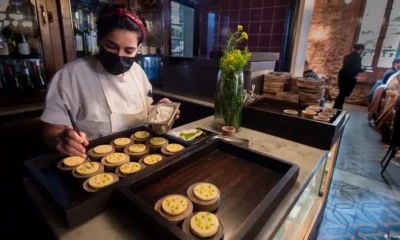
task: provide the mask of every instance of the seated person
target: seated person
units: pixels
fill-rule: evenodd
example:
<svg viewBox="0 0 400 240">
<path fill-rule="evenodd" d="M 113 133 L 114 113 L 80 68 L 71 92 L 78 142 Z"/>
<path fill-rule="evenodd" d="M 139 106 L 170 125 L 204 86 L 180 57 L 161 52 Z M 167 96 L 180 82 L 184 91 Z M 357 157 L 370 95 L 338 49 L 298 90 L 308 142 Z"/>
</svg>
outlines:
<svg viewBox="0 0 400 240">
<path fill-rule="evenodd" d="M 385 95 L 386 90 L 400 91 L 400 71 L 392 75 L 387 82 L 387 84 L 384 84 L 376 88 L 375 93 L 374 91 L 373 99 L 369 106 L 368 107 L 368 118 L 371 122 L 372 121 L 376 120 L 378 116 L 379 115 L 381 102 Z"/>
<path fill-rule="evenodd" d="M 371 102 L 374 95 L 375 90 L 381 85 L 384 84 L 386 84 L 391 76 L 399 70 L 400 70 L 400 59 L 394 59 L 392 62 L 392 67 L 385 72 L 383 76 L 382 80 L 378 80 L 373 87 L 367 96 L 368 100 Z"/>
<path fill-rule="evenodd" d="M 321 80 L 320 79 L 319 75 L 315 72 L 314 72 L 310 66 L 309 62 L 306 60 L 305 62 L 303 76 L 305 78 L 309 78 L 317 80 Z"/>
</svg>

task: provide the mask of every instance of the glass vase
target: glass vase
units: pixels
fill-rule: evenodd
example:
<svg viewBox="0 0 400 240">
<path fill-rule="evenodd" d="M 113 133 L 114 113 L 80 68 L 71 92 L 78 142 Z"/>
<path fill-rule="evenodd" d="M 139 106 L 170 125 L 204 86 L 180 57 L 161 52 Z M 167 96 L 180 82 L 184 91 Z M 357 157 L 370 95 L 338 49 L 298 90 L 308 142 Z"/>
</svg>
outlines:
<svg viewBox="0 0 400 240">
<path fill-rule="evenodd" d="M 230 72 L 226 73 L 220 70 L 218 74 L 217 85 L 215 97 L 214 108 L 214 119 L 213 124 L 215 128 L 220 129 L 224 126 L 233 126 L 238 130 L 241 124 L 242 113 L 243 105 L 243 71 L 234 73 Z"/>
</svg>

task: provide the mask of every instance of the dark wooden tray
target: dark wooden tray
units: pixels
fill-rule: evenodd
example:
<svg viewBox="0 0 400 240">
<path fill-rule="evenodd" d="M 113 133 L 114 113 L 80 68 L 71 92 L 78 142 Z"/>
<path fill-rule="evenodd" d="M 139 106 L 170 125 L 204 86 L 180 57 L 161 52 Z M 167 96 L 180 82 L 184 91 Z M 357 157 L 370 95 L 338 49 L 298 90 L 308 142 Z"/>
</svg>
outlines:
<svg viewBox="0 0 400 240">
<path fill-rule="evenodd" d="M 62 173 L 56 166 L 57 162 L 64 157 L 58 154 L 41 156 L 31 160 L 25 161 L 25 170 L 30 181 L 37 186 L 43 196 L 53 205 L 55 210 L 66 220 L 68 227 L 73 227 L 82 223 L 101 212 L 109 205 L 111 198 L 111 194 L 114 188 L 126 181 L 132 181 L 147 175 L 159 167 L 178 156 L 190 150 L 190 146 L 181 140 L 169 135 L 162 135 L 172 143 L 179 143 L 186 147 L 184 151 L 174 156 L 167 157 L 165 160 L 151 167 L 147 167 L 139 172 L 129 177 L 122 179 L 118 182 L 96 193 L 88 193 L 82 189 L 82 183 L 77 182 L 72 176 L 70 172 Z M 158 136 L 148 128 L 144 126 L 141 126 L 98 139 L 90 142 L 88 149 L 103 144 L 109 144 L 113 139 L 121 137 L 128 137 L 136 131 L 145 130 L 151 132 L 154 136 Z"/>
<path fill-rule="evenodd" d="M 243 111 L 242 126 L 248 128 L 266 133 L 297 142 L 324 150 L 330 150 L 338 136 L 339 131 L 345 123 L 346 113 L 345 111 L 337 110 L 337 114 L 333 118 L 330 123 L 319 122 L 314 120 L 306 119 L 301 117 L 301 111 L 309 106 L 302 104 L 287 102 L 271 99 L 260 99 L 244 107 Z M 284 109 L 290 109 L 298 111 L 298 116 L 293 116 L 284 114 Z"/>
<path fill-rule="evenodd" d="M 153 209 L 155 203 L 165 195 L 174 194 L 186 195 L 187 189 L 193 184 L 199 182 L 209 182 L 214 184 L 219 188 L 221 195 L 221 204 L 216 214 L 223 223 L 225 230 L 224 239 L 230 240 L 243 239 L 252 239 L 256 236 L 282 200 L 295 183 L 300 169 L 297 165 L 249 150 L 223 141 L 219 140 L 206 143 L 175 159 L 145 178 L 130 183 L 125 186 L 119 187 L 115 199 L 122 208 L 131 210 L 132 216 L 149 234 L 154 235 L 155 239 L 192 239 L 183 232 L 180 225 L 169 222 Z"/>
</svg>

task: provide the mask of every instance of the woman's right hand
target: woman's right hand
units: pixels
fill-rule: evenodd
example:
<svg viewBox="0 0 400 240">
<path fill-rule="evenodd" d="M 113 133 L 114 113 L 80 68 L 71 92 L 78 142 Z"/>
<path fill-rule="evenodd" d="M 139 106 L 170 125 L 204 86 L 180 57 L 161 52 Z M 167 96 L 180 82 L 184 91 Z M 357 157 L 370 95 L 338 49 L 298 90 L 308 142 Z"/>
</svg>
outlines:
<svg viewBox="0 0 400 240">
<path fill-rule="evenodd" d="M 71 128 L 66 128 L 61 132 L 59 134 L 57 140 L 57 144 L 56 146 L 57 150 L 63 154 L 70 156 L 77 156 L 86 157 L 86 151 L 85 147 L 89 144 L 86 138 L 86 134 L 82 132 L 80 132 L 80 136 Z"/>
</svg>

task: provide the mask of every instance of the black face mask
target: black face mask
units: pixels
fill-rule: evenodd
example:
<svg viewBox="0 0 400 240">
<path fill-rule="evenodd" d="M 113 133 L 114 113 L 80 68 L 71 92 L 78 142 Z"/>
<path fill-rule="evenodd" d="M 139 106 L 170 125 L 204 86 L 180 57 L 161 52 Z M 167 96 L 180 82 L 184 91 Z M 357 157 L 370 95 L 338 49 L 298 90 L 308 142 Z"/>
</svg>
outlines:
<svg viewBox="0 0 400 240">
<path fill-rule="evenodd" d="M 102 65 L 107 72 L 113 75 L 119 75 L 126 72 L 130 70 L 135 61 L 135 57 L 122 57 L 118 55 L 108 51 L 101 47 L 101 50 L 99 54 L 99 60 Z"/>
</svg>

